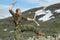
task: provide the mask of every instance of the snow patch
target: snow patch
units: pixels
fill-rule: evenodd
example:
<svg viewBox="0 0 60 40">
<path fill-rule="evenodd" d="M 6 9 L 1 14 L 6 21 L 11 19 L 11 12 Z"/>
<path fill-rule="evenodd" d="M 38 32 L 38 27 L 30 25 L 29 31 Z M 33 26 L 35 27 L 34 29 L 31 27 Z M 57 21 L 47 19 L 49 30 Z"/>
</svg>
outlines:
<svg viewBox="0 0 60 40">
<path fill-rule="evenodd" d="M 58 9 L 53 12 L 55 12 L 60 13 L 60 9 Z"/>
<path fill-rule="evenodd" d="M 46 21 L 51 19 L 52 18 L 48 18 L 53 15 L 50 10 L 48 10 L 45 12 L 41 10 L 37 10 L 39 11 L 34 12 L 39 15 L 44 14 L 46 14 L 46 15 L 39 19 L 40 20 Z M 47 14 L 46 13 L 47 11 Z"/>
<path fill-rule="evenodd" d="M 3 31 L 7 31 L 7 29 L 3 29 Z"/>
</svg>

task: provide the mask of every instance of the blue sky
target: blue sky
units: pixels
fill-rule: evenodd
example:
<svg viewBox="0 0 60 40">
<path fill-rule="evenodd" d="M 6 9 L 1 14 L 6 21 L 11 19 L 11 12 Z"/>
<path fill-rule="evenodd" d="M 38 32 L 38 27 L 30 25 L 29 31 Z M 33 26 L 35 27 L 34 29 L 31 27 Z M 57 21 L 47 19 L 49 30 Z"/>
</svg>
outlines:
<svg viewBox="0 0 60 40">
<path fill-rule="evenodd" d="M 11 5 L 11 3 L 16 2 L 16 4 L 14 8 L 14 9 L 19 8 L 23 11 L 33 8 L 37 7 L 46 6 L 56 3 L 59 3 L 60 1 L 60 0 L 1 0 L 0 3 L 0 19 L 5 18 L 11 16 L 9 12 L 8 11 L 8 10 Z"/>
</svg>

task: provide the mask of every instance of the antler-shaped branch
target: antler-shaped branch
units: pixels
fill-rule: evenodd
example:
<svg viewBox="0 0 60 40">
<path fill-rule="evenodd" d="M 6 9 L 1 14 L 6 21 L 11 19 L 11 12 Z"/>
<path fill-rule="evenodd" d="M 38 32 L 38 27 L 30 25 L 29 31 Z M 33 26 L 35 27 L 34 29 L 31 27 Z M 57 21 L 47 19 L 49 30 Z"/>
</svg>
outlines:
<svg viewBox="0 0 60 40">
<path fill-rule="evenodd" d="M 12 5 L 15 5 L 17 1 L 15 2 L 13 2 Z"/>
<path fill-rule="evenodd" d="M 36 26 L 40 26 L 40 24 L 35 20 L 36 18 L 36 12 L 34 16 L 34 22 L 38 25 Z"/>
</svg>

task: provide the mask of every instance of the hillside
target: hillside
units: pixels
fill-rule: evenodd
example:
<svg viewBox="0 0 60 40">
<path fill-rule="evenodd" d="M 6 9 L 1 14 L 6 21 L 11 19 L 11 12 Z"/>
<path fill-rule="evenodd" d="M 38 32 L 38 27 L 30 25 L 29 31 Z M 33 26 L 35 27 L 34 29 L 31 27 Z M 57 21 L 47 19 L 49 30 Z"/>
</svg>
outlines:
<svg viewBox="0 0 60 40">
<path fill-rule="evenodd" d="M 36 26 L 36 25 L 34 22 L 24 21 L 24 19 L 22 25 L 29 25 L 30 27 L 30 25 L 34 26 L 40 31 L 47 35 L 50 35 L 50 32 L 52 34 L 54 32 L 59 33 L 60 31 L 60 17 L 58 17 L 60 16 L 56 17 L 44 22 L 40 21 L 39 21 L 36 19 L 40 24 L 40 26 Z M 9 18 L 1 19 L 0 20 L 0 39 L 7 40 L 10 38 L 13 40 L 13 39 L 14 35 L 13 37 L 14 33 L 14 27 L 15 29 L 14 24 L 12 20 L 14 18 L 10 17 L 7 17 Z M 33 18 L 36 11 L 42 9 L 44 7 L 38 7 L 40 8 L 35 8 L 28 10 L 24 12 L 23 13 L 24 16 L 28 17 Z M 26 38 L 34 36 L 34 35 L 37 36 L 34 32 L 30 32 L 30 30 L 28 34 L 28 32 L 24 32 L 20 35 L 23 35 L 24 38 L 22 39 Z M 39 17 L 36 18 L 39 18 L 45 16 L 43 15 L 41 16 L 40 14 Z M 50 10 L 49 8 L 48 10 Z M 7 28 L 7 32 L 6 30 Z M 47 8 L 48 8 L 48 7 L 47 6 Z M 51 10 L 52 10 L 52 9 L 51 8 Z M 55 10 L 55 9 L 54 8 L 54 10 Z M 57 14 L 57 13 L 56 12 L 56 14 Z M 60 15 L 60 14 L 59 13 L 59 15 Z M 52 14 L 52 16 L 53 16 L 53 15 Z M 5 31 L 4 32 L 4 30 L 5 30 Z"/>
</svg>

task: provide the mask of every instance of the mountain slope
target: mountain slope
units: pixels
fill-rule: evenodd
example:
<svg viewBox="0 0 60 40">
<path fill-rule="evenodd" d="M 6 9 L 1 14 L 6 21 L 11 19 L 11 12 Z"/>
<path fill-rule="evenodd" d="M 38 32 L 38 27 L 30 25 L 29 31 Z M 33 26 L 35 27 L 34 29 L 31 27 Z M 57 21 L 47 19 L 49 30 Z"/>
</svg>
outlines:
<svg viewBox="0 0 60 40">
<path fill-rule="evenodd" d="M 31 25 L 36 27 L 37 29 L 37 30 L 41 31 L 47 35 L 51 35 L 49 34 L 54 32 L 59 33 L 60 31 L 59 32 L 60 29 L 60 17 L 52 18 L 49 20 L 44 22 L 40 21 L 37 20 L 37 19 L 41 17 L 41 15 L 40 15 L 36 17 L 38 18 L 36 19 L 39 23 L 40 25 L 41 26 L 36 26 L 36 24 L 34 22 L 26 21 L 23 20 L 22 26 L 23 25 Z M 12 20 L 14 19 L 11 17 L 7 17 L 9 18 L 1 19 L 0 22 L 0 39 L 7 40 L 10 38 L 13 39 L 14 35 L 13 37 L 14 33 L 14 27 L 15 29 L 14 24 Z M 37 8 L 34 8 L 26 11 L 22 13 L 23 15 L 24 16 L 32 18 L 34 18 L 35 12 L 40 9 L 43 9 L 43 7 L 39 8 L 41 7 Z M 37 35 L 33 32 L 29 31 L 30 32 L 23 32 L 21 35 L 24 37 L 23 40 L 29 38 L 27 37 L 31 37 L 35 35 L 35 36 Z M 44 16 L 43 14 L 42 17 Z M 55 10 L 55 9 L 54 8 L 54 10 Z"/>
</svg>

